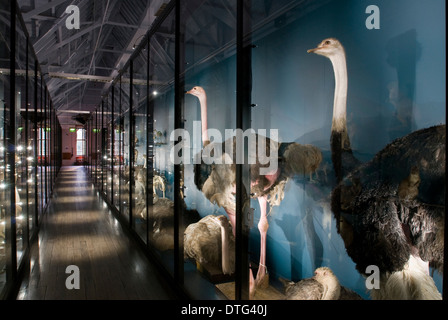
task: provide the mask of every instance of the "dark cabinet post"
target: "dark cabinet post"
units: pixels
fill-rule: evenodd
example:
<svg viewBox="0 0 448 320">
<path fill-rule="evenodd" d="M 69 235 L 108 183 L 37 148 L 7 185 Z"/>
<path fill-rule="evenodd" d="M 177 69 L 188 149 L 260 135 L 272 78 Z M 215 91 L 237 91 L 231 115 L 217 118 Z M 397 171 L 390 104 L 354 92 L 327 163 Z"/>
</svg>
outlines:
<svg viewBox="0 0 448 320">
<path fill-rule="evenodd" d="M 248 253 L 249 243 L 248 239 L 249 235 L 249 227 L 248 223 L 250 211 L 250 167 L 248 163 L 248 147 L 246 143 L 244 145 L 244 164 L 236 164 L 236 249 L 235 253 L 236 267 L 235 274 L 236 278 L 235 297 L 236 300 L 249 300 L 249 264 Z M 250 1 L 239 0 L 237 3 L 237 116 L 237 130 L 240 129 L 244 132 L 250 128 L 251 116 L 251 95 L 252 91 L 251 68 L 251 40 L 249 35 L 250 27 L 250 18 L 248 14 L 250 7 Z M 243 135 L 239 140 L 243 141 Z"/>
</svg>

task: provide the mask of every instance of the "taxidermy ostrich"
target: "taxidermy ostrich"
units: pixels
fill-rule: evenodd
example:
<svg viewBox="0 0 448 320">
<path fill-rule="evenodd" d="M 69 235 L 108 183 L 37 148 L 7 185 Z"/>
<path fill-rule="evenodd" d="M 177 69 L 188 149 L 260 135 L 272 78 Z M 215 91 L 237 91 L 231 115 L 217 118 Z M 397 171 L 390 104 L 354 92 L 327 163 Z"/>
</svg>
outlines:
<svg viewBox="0 0 448 320">
<path fill-rule="evenodd" d="M 443 258 L 445 206 L 445 177 L 446 125 L 441 125 L 417 131 L 395 140 L 375 155 L 371 161 L 353 168 L 356 162 L 351 155 L 350 143 L 347 132 L 346 117 L 347 87 L 347 75 L 345 51 L 340 42 L 333 38 L 325 39 L 317 48 L 308 51 L 330 58 L 333 65 L 335 77 L 335 91 L 331 145 L 333 162 L 339 183 L 333 191 L 331 197 L 332 210 L 337 222 L 337 228 L 344 241 L 347 252 L 356 264 L 358 271 L 365 276 L 367 266 L 376 265 L 381 273 L 380 289 L 375 289 L 370 293 L 374 299 L 440 299 L 441 296 L 429 274 L 429 264 L 442 272 Z M 349 174 L 344 168 L 352 168 Z"/>
<path fill-rule="evenodd" d="M 197 222 L 188 226 L 184 233 L 184 254 L 185 258 L 191 258 L 195 259 L 200 270 L 205 265 L 209 265 L 221 270 L 223 274 L 230 275 L 234 273 L 235 267 L 235 240 L 232 231 L 232 227 L 228 219 L 224 215 L 218 216 L 209 215 Z"/>
<path fill-rule="evenodd" d="M 351 290 L 340 285 L 339 281 L 332 271 L 332 270 L 327 267 L 321 267 L 316 269 L 312 278 L 304 279 L 296 283 L 280 278 L 278 279 L 283 283 L 287 300 L 363 300 L 358 294 Z"/>
<path fill-rule="evenodd" d="M 322 155 L 319 149 L 311 145 L 301 145 L 297 143 L 278 143 L 266 137 L 266 155 L 271 155 L 274 150 L 278 151 L 278 168 L 265 175 L 260 174 L 261 168 L 268 168 L 269 164 L 265 165 L 260 164 L 258 156 L 256 164 L 250 164 L 251 197 L 258 200 L 260 207 L 260 219 L 258 226 L 261 238 L 260 259 L 257 275 L 255 279 L 250 269 L 250 296 L 253 297 L 257 288 L 266 288 L 269 283 L 266 265 L 266 243 L 267 231 L 269 227 L 267 207 L 268 202 L 271 208 L 280 204 L 284 196 L 284 189 L 288 179 L 296 175 L 310 175 L 317 170 L 322 160 Z M 235 235 L 236 221 L 235 196 L 236 188 L 235 174 L 236 168 L 236 137 L 228 144 L 233 144 L 233 154 L 226 153 L 225 147 L 227 143 L 214 143 L 216 148 L 222 148 L 222 164 L 207 165 L 203 162 L 195 167 L 195 184 L 211 202 L 224 208 L 231 222 L 233 234 Z M 196 96 L 200 102 L 202 126 L 202 142 L 204 148 L 209 148 L 210 142 L 208 134 L 207 111 L 207 96 L 205 90 L 201 87 L 197 86 L 186 93 Z M 258 149 L 258 136 L 256 136 L 256 144 L 249 147 Z"/>
</svg>

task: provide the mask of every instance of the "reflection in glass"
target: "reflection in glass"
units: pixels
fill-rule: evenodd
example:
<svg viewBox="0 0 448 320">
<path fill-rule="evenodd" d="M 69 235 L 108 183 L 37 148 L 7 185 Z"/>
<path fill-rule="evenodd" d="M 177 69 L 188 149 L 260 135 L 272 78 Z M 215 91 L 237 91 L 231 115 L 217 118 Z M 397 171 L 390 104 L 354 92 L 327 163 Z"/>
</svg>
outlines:
<svg viewBox="0 0 448 320">
<path fill-rule="evenodd" d="M 172 273 L 174 272 L 174 173 L 174 166 L 170 159 L 170 153 L 172 144 L 169 140 L 169 135 L 174 129 L 174 89 L 173 85 L 174 73 L 174 33 L 174 12 L 171 12 L 149 40 L 149 70 L 149 94 L 148 129 L 152 128 L 153 135 L 148 143 L 155 142 L 148 145 L 148 150 L 152 152 L 151 157 L 153 169 L 148 175 L 152 181 L 148 181 L 147 191 L 148 195 L 148 235 L 150 247 L 155 248 L 167 270 Z M 160 50 L 161 46 L 165 49 Z"/>
<path fill-rule="evenodd" d="M 6 244 L 7 246 L 6 231 L 7 213 L 10 213 L 10 205 L 11 191 L 7 169 L 9 165 L 8 160 L 7 146 L 8 130 L 7 126 L 8 122 L 8 117 L 10 105 L 9 100 L 9 76 L 0 71 L 0 294 L 7 284 L 7 273 L 12 271 L 7 269 Z M 2 1 L 0 4 L 0 32 L 2 36 L 0 39 L 0 68 L 5 69 L 10 68 L 10 13 L 10 1 Z"/>
<path fill-rule="evenodd" d="M 36 165 L 37 157 L 35 146 L 35 135 L 37 128 L 35 124 L 35 119 L 34 115 L 36 106 L 35 101 L 37 93 L 35 91 L 35 59 L 32 54 L 29 54 L 28 65 L 28 100 L 26 109 L 28 113 L 26 119 L 27 123 L 26 125 L 27 131 L 26 135 L 27 139 L 26 148 L 27 172 L 27 188 L 28 214 L 29 238 L 31 238 L 34 233 L 35 224 L 36 200 Z M 30 47 L 28 52 L 32 52 Z"/>
<path fill-rule="evenodd" d="M 185 226 L 185 255 L 186 259 L 184 267 L 186 287 L 195 298 L 219 299 L 215 285 L 225 285 L 230 294 L 229 298 L 234 300 L 235 246 L 235 183 L 234 185 L 235 173 L 230 165 L 207 165 L 202 156 L 205 148 L 224 144 L 226 128 L 233 131 L 236 127 L 236 23 L 228 25 L 224 21 L 236 21 L 236 1 L 225 2 L 210 0 L 181 5 L 185 28 L 185 46 L 186 68 L 185 78 L 187 94 L 185 96 L 185 127 L 191 138 L 190 145 L 192 152 L 188 155 L 189 164 L 184 165 L 185 205 L 188 210 L 198 212 L 200 221 L 188 221 Z M 214 179 L 218 171 L 223 173 L 221 183 Z M 195 283 L 205 281 L 209 283 L 199 290 Z M 220 30 L 219 36 L 215 37 L 212 30 Z M 220 19 L 216 19 L 211 12 L 219 13 Z M 209 129 L 218 134 L 211 136 Z"/>
</svg>

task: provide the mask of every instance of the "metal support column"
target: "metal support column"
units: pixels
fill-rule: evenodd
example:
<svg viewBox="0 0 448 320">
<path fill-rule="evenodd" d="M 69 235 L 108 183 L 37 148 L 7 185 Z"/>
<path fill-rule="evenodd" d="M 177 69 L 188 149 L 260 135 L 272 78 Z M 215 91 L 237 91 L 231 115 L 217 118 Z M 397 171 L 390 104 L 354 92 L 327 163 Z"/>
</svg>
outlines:
<svg viewBox="0 0 448 320">
<path fill-rule="evenodd" d="M 248 257 L 249 241 L 249 226 L 250 202 L 250 167 L 248 163 L 248 146 L 245 142 L 244 147 L 244 164 L 236 164 L 236 253 L 236 266 L 235 275 L 236 279 L 235 296 L 236 300 L 249 300 L 249 261 Z M 251 69 L 251 45 L 250 40 L 247 36 L 250 25 L 249 16 L 245 8 L 250 8 L 250 1 L 238 0 L 237 3 L 237 129 L 241 129 L 244 132 L 250 128 L 251 118 L 251 94 L 252 90 Z M 243 137 L 238 141 L 242 141 Z"/>
</svg>

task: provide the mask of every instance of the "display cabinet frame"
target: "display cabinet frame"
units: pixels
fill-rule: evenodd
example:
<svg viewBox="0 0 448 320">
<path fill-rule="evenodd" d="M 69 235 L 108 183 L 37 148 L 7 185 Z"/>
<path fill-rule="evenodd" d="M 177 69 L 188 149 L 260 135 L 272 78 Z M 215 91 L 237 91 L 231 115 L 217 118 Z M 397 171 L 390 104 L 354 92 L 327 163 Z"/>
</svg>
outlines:
<svg viewBox="0 0 448 320">
<path fill-rule="evenodd" d="M 4 221 L 5 229 L 5 241 L 4 254 L 1 258 L 5 263 L 5 282 L 0 285 L 0 299 L 15 299 L 19 290 L 20 282 L 29 266 L 31 246 L 37 241 L 37 235 L 43 214 L 47 211 L 56 178 L 61 165 L 61 158 L 55 154 L 61 150 L 61 140 L 57 138 L 61 133 L 61 128 L 48 93 L 42 73 L 33 48 L 30 44 L 30 38 L 16 0 L 2 1 L 3 13 L 9 15 L 9 21 L 2 20 L 2 24 L 8 22 L 9 32 L 2 40 L 10 48 L 7 72 L 3 67 L 0 75 L 8 81 L 5 103 L 6 108 L 4 114 L 7 125 L 4 129 L 3 135 L 7 148 L 7 154 L 5 165 L 8 173 L 5 182 L 4 189 L 9 196 L 4 203 L 8 208 Z M 21 41 L 22 45 L 18 49 L 16 37 L 22 35 Z M 21 215 L 17 216 L 19 207 L 23 209 Z M 20 78 L 20 85 L 16 78 Z M 19 193 L 20 199 L 15 196 Z M 18 244 L 20 240 L 20 249 Z"/>
</svg>

